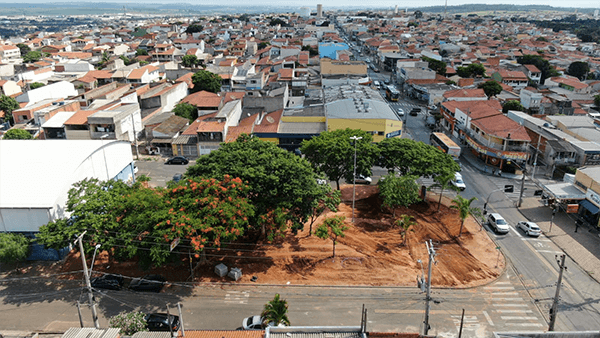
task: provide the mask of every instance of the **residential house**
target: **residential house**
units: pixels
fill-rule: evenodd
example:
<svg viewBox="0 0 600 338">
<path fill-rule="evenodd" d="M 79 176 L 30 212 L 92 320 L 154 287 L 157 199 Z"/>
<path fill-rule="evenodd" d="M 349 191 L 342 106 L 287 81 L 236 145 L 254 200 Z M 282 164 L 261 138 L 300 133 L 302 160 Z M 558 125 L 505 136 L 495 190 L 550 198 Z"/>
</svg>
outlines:
<svg viewBox="0 0 600 338">
<path fill-rule="evenodd" d="M 503 83 L 510 86 L 517 91 L 527 87 L 528 83 L 528 79 L 526 75 L 521 71 L 512 71 L 504 69 L 500 69 L 492 74 L 492 79 L 499 83 Z"/>
<path fill-rule="evenodd" d="M 590 90 L 588 85 L 580 81 L 576 78 L 569 76 L 563 77 L 554 77 L 546 79 L 545 85 L 549 87 L 558 87 L 563 88 L 569 91 L 577 93 L 589 93 Z"/>
<path fill-rule="evenodd" d="M 540 84 L 541 80 L 541 72 L 535 65 L 527 64 L 522 66 L 526 69 L 525 73 L 527 77 L 528 77 L 529 81 L 538 85 Z"/>
<path fill-rule="evenodd" d="M 199 155 L 207 154 L 219 148 L 221 143 L 226 139 L 229 127 L 238 126 L 242 112 L 242 105 L 241 100 L 235 100 L 224 104 L 218 112 L 213 115 L 202 120 L 199 124 L 197 129 L 197 133 L 199 149 Z"/>
<path fill-rule="evenodd" d="M 22 92 L 21 88 L 15 81 L 9 80 L 0 80 L 0 95 L 12 96 L 16 94 L 18 94 Z"/>
<path fill-rule="evenodd" d="M 0 45 L 0 62 L 12 62 L 16 60 L 20 59 L 21 55 L 20 50 L 18 47 L 11 45 Z"/>
<path fill-rule="evenodd" d="M 189 120 L 180 116 L 172 115 L 157 126 L 151 129 L 150 133 L 146 133 L 146 138 L 152 146 L 159 148 L 162 154 L 171 155 L 172 153 L 172 142 L 186 129 L 189 124 Z"/>
<path fill-rule="evenodd" d="M 127 76 L 126 74 L 126 79 L 127 83 L 136 84 L 146 84 L 152 82 L 158 81 L 160 79 L 159 68 L 155 66 L 151 65 L 147 65 L 137 69 L 132 70 Z"/>
<path fill-rule="evenodd" d="M 134 142 L 137 138 L 142 129 L 141 117 L 139 104 L 136 102 L 127 104 L 119 104 L 115 107 L 105 110 L 100 110 L 88 116 L 87 121 L 89 127 L 90 139 L 124 140 L 125 141 Z"/>
<path fill-rule="evenodd" d="M 72 83 L 65 81 L 60 81 L 60 82 L 49 84 L 45 86 L 28 91 L 16 97 L 17 102 L 27 102 L 27 106 L 47 99 L 64 99 L 69 97 L 79 95 Z"/>
<path fill-rule="evenodd" d="M 533 112 L 539 112 L 542 105 L 543 94 L 536 89 L 532 87 L 526 87 L 520 91 L 519 96 L 520 94 L 520 102 L 522 106 L 526 109 L 528 109 Z"/>
</svg>

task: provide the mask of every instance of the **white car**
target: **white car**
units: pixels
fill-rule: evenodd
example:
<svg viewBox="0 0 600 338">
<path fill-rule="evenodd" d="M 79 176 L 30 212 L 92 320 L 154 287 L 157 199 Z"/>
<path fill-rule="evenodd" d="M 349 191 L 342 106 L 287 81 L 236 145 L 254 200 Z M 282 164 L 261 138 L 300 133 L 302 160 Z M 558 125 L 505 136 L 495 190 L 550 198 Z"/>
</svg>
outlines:
<svg viewBox="0 0 600 338">
<path fill-rule="evenodd" d="M 541 231 L 539 227 L 536 223 L 532 222 L 525 221 L 521 221 L 517 223 L 517 228 L 521 229 L 529 236 L 535 237 L 539 237 L 541 233 Z"/>
<path fill-rule="evenodd" d="M 496 213 L 492 213 L 488 215 L 488 217 L 487 221 L 491 228 L 492 227 L 495 232 L 499 233 L 503 233 L 505 234 L 509 232 L 509 225 L 506 221 L 500 214 Z"/>
<path fill-rule="evenodd" d="M 265 325 L 263 325 L 263 318 L 258 315 L 254 315 L 256 316 L 251 316 L 244 319 L 242 323 L 242 328 L 245 330 L 262 330 L 266 328 L 268 326 L 274 326 L 274 322 L 271 322 Z M 279 324 L 278 327 L 285 327 L 285 325 L 283 324 Z"/>
<path fill-rule="evenodd" d="M 372 178 L 370 177 L 366 177 L 362 175 L 357 175 L 355 179 L 355 183 L 360 184 L 365 184 L 370 185 L 372 182 Z"/>
<path fill-rule="evenodd" d="M 404 113 L 403 109 L 399 108 L 397 110 L 397 114 L 399 117 L 403 117 L 405 113 Z"/>
<path fill-rule="evenodd" d="M 466 186 L 460 173 L 456 172 L 454 176 L 454 178 L 451 182 L 454 186 L 458 188 L 462 191 L 466 190 Z"/>
</svg>

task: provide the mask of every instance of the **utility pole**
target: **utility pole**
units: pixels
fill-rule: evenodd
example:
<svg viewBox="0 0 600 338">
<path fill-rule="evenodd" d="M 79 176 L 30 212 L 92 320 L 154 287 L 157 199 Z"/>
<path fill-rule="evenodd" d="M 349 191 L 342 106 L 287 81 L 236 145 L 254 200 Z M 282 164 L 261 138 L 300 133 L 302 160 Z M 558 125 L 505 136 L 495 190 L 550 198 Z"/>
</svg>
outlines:
<svg viewBox="0 0 600 338">
<path fill-rule="evenodd" d="M 431 298 L 430 296 L 431 284 L 432 266 L 434 262 L 435 258 L 435 250 L 432 243 L 432 240 L 430 240 L 425 242 L 426 244 L 429 257 L 428 270 L 427 287 L 426 300 L 426 304 L 424 324 L 424 331 L 423 335 L 426 336 L 428 335 L 428 331 L 430 327 L 429 322 L 430 302 Z"/>
<path fill-rule="evenodd" d="M 550 318 L 548 331 L 554 331 L 555 322 L 558 310 L 558 305 L 561 283 L 562 281 L 563 271 L 567 269 L 565 263 L 566 255 L 562 254 L 559 261 L 556 255 L 555 257 L 560 268 L 559 275 L 555 295 L 552 306 L 550 310 Z"/>
<path fill-rule="evenodd" d="M 96 329 L 100 329 L 99 323 L 93 296 L 92 289 L 89 276 L 88 271 L 82 240 L 83 237 L 87 231 L 84 231 L 75 241 L 78 242 L 83 266 L 85 280 L 88 291 L 88 295 L 93 317 L 94 325 Z"/>
<path fill-rule="evenodd" d="M 517 207 L 521 207 L 522 202 L 522 198 L 524 189 L 524 185 L 526 174 L 527 173 L 526 169 L 522 168 L 522 175 L 520 191 L 519 198 L 518 202 Z"/>
<path fill-rule="evenodd" d="M 353 180 L 353 188 L 352 209 L 352 221 L 354 224 L 355 220 L 355 197 L 356 177 L 356 167 L 357 147 L 357 142 L 362 139 L 362 137 L 354 136 L 353 136 L 349 138 L 354 141 L 354 159 Z"/>
</svg>

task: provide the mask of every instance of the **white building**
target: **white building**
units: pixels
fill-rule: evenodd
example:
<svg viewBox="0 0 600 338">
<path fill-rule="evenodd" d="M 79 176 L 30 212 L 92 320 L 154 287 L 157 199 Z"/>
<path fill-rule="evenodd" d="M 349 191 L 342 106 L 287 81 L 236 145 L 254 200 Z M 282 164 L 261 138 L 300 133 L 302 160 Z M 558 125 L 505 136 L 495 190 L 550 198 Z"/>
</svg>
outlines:
<svg viewBox="0 0 600 338">
<path fill-rule="evenodd" d="M 21 95 L 17 96 L 16 101 L 19 102 L 28 102 L 28 106 L 36 103 L 43 100 L 50 99 L 63 99 L 72 96 L 78 95 L 77 91 L 72 83 L 66 81 L 63 81 L 51 84 L 50 84 L 27 92 Z"/>
<path fill-rule="evenodd" d="M 0 232 L 37 232 L 41 226 L 57 219 L 69 216 L 66 207 L 68 192 L 73 184 L 87 178 L 130 180 L 134 180 L 131 146 L 129 142 L 92 140 L 86 141 L 54 140 L 39 141 L 35 140 L 2 140 L 0 144 L 0 157 L 3 161 L 0 170 Z"/>
</svg>

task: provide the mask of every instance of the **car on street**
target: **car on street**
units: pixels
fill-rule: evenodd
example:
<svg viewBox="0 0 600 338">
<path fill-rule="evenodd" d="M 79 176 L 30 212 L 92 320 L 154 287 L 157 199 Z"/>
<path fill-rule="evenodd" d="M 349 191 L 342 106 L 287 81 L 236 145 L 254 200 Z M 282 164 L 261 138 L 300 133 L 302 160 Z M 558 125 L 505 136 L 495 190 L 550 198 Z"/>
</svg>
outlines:
<svg viewBox="0 0 600 338">
<path fill-rule="evenodd" d="M 517 228 L 518 228 L 522 229 L 525 233 L 526 235 L 534 237 L 539 237 L 541 233 L 541 231 L 539 227 L 536 223 L 527 221 L 521 221 L 517 223 Z"/>
<path fill-rule="evenodd" d="M 91 283 L 92 288 L 101 289 L 120 290 L 123 285 L 123 276 L 119 275 L 106 274 L 99 277 L 92 278 Z"/>
<path fill-rule="evenodd" d="M 360 184 L 366 184 L 368 185 L 372 183 L 372 179 L 373 178 L 362 175 L 357 175 L 355 179 L 355 183 Z"/>
<path fill-rule="evenodd" d="M 412 108 L 409 114 L 411 116 L 416 116 L 421 112 L 421 108 L 415 107 L 416 108 Z"/>
<path fill-rule="evenodd" d="M 175 156 L 170 158 L 165 161 L 165 164 L 181 164 L 186 165 L 190 162 L 189 161 L 186 157 L 182 156 Z"/>
<path fill-rule="evenodd" d="M 263 319 L 262 317 L 258 315 L 254 315 L 243 319 L 242 325 L 242 329 L 247 330 L 262 330 L 266 328 L 268 326 L 274 326 L 274 322 L 268 323 L 267 325 L 263 325 Z M 280 327 L 284 327 L 286 325 L 282 324 L 277 325 Z"/>
<path fill-rule="evenodd" d="M 133 279 L 128 288 L 135 291 L 141 291 L 160 292 L 166 280 L 163 276 L 159 275 L 146 275 L 141 278 L 137 278 Z"/>
<path fill-rule="evenodd" d="M 182 174 L 178 173 L 173 176 L 173 181 L 177 183 L 178 182 L 182 180 L 183 176 Z"/>
<path fill-rule="evenodd" d="M 147 324 L 148 331 L 157 331 L 168 332 L 172 331 L 175 332 L 179 330 L 180 322 L 179 316 L 166 314 L 167 313 L 150 313 L 152 314 L 147 314 L 144 318 Z"/>
<path fill-rule="evenodd" d="M 397 110 L 397 116 L 402 117 L 404 117 L 404 113 L 405 114 L 403 109 L 399 108 Z"/>
<path fill-rule="evenodd" d="M 451 184 L 462 191 L 466 190 L 466 186 L 463 180 L 462 176 L 459 172 L 455 172 L 453 181 L 452 179 L 451 182 Z"/>
<path fill-rule="evenodd" d="M 506 221 L 500 214 L 496 213 L 492 213 L 488 215 L 487 223 L 492 227 L 495 232 L 499 233 L 503 233 L 505 234 L 509 232 L 509 225 Z"/>
</svg>

